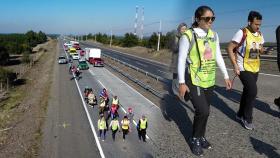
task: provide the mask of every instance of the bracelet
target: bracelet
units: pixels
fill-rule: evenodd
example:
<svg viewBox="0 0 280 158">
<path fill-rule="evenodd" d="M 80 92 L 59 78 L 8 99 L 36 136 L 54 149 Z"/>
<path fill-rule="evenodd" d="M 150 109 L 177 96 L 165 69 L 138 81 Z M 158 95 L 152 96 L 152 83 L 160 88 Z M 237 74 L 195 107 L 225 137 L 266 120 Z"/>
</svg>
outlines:
<svg viewBox="0 0 280 158">
<path fill-rule="evenodd" d="M 179 85 L 185 85 L 185 83 L 179 83 Z"/>
</svg>

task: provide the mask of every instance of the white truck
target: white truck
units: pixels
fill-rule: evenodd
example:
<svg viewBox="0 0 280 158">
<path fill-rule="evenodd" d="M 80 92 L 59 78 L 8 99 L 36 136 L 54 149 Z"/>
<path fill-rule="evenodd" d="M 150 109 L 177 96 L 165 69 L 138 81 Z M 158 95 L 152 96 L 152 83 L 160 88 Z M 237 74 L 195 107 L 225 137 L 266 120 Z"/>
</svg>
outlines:
<svg viewBox="0 0 280 158">
<path fill-rule="evenodd" d="M 95 48 L 85 48 L 85 57 L 87 61 L 91 64 L 93 64 L 94 68 L 96 66 L 104 66 L 104 61 L 105 60 L 101 59 L 101 49 Z"/>
</svg>

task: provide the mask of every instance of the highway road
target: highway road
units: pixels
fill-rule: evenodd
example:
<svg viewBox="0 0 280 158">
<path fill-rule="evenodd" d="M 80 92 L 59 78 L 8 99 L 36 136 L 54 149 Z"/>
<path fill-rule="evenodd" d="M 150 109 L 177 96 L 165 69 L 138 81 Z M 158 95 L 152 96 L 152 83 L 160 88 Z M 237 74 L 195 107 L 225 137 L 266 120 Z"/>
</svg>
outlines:
<svg viewBox="0 0 280 158">
<path fill-rule="evenodd" d="M 46 131 L 44 137 L 45 147 L 43 157 L 154 157 L 193 157 L 188 145 L 188 140 L 191 135 L 192 127 L 193 109 L 191 103 L 187 101 L 187 105 L 179 103 L 174 97 L 167 95 L 159 105 L 155 105 L 141 94 L 111 73 L 106 68 L 92 67 L 88 70 L 83 71 L 82 77 L 79 81 L 71 80 L 67 65 L 55 65 L 55 70 L 54 81 L 48 111 L 48 117 L 45 129 Z M 280 156 L 280 134 L 279 111 L 273 103 L 273 99 L 279 96 L 280 82 L 280 75 L 260 74 L 258 82 L 259 91 L 254 112 L 254 121 L 256 130 L 252 131 L 245 130 L 235 118 L 235 111 L 237 111 L 242 87 L 240 82 L 237 78 L 234 83 L 234 90 L 229 91 L 225 91 L 223 78 L 218 71 L 217 80 L 217 84 L 212 102 L 211 113 L 209 119 L 207 130 L 207 138 L 212 143 L 214 148 L 210 151 L 205 151 L 205 157 L 275 157 Z M 84 105 L 79 89 L 83 90 L 85 86 L 93 87 L 96 95 L 102 88 L 106 87 L 109 91 L 109 95 L 118 95 L 123 109 L 119 111 L 122 119 L 127 108 L 132 107 L 135 113 L 135 122 L 143 113 L 148 117 L 149 125 L 147 133 L 149 138 L 147 143 L 138 141 L 135 125 L 125 142 L 122 142 L 121 133 L 118 133 L 116 142 L 112 142 L 111 133 L 109 130 L 106 139 L 103 143 L 96 135 L 98 114 L 97 109 Z M 167 71 L 166 66 L 148 61 L 149 69 L 155 72 L 160 66 L 162 71 Z M 59 42 L 60 54 L 64 53 L 62 47 L 62 41 Z M 142 59 L 137 59 L 138 65 L 143 65 Z M 133 57 L 126 61 L 136 63 Z M 232 71 L 229 70 L 230 76 L 233 76 Z M 108 51 L 102 51 L 109 55 Z M 123 59 L 128 58 L 126 55 Z"/>
<path fill-rule="evenodd" d="M 139 57 L 123 53 L 118 51 L 114 51 L 107 49 L 102 49 L 102 53 L 117 59 L 125 62 L 129 64 L 137 67 L 141 69 L 156 75 L 161 76 L 167 79 L 172 79 L 172 74 L 170 73 L 169 66 L 165 64 L 153 61 Z M 82 46 L 87 47 L 99 47 L 89 42 L 82 42 Z"/>
</svg>

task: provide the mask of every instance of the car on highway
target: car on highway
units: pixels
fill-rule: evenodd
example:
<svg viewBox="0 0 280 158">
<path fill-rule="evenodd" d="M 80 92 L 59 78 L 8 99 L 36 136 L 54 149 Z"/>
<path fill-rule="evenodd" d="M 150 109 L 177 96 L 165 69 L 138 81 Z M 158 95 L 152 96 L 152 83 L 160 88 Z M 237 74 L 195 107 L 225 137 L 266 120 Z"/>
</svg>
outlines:
<svg viewBox="0 0 280 158">
<path fill-rule="evenodd" d="M 73 60 L 79 60 L 80 58 L 78 53 L 75 53 L 71 54 Z"/>
<path fill-rule="evenodd" d="M 95 68 L 95 66 L 99 66 L 103 67 L 104 65 L 104 60 L 100 58 L 96 58 L 91 61 L 91 62 Z"/>
<path fill-rule="evenodd" d="M 77 53 L 76 49 L 71 47 L 69 50 L 69 54 L 71 55 Z"/>
<path fill-rule="evenodd" d="M 59 56 L 58 59 L 58 63 L 61 64 L 67 64 L 67 60 L 65 56 Z"/>
<path fill-rule="evenodd" d="M 86 61 L 84 60 L 80 60 L 78 66 L 79 69 L 81 70 L 85 70 L 89 69 L 89 67 Z"/>
</svg>

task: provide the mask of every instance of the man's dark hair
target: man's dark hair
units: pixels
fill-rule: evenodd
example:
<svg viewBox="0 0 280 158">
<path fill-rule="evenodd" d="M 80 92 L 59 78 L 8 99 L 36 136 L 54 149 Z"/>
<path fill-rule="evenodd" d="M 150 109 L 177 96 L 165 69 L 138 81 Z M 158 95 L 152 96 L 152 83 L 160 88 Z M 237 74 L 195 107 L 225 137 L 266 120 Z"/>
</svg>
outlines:
<svg viewBox="0 0 280 158">
<path fill-rule="evenodd" d="M 254 19 L 258 20 L 262 20 L 262 16 L 259 12 L 255 11 L 250 11 L 249 15 L 248 16 L 248 20 L 249 22 L 253 22 Z"/>
</svg>

